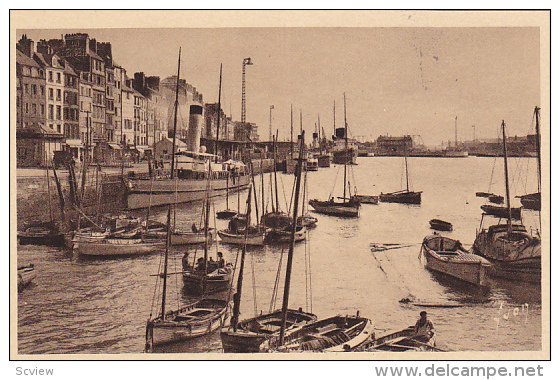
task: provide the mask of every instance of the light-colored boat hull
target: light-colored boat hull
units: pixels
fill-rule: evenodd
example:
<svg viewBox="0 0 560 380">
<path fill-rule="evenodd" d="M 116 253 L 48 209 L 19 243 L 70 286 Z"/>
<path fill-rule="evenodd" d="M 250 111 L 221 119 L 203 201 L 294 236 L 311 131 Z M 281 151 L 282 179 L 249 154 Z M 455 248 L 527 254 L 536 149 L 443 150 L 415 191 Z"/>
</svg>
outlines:
<svg viewBox="0 0 560 380">
<path fill-rule="evenodd" d="M 243 235 L 231 234 L 224 231 L 218 231 L 218 235 L 219 235 L 222 242 L 224 243 L 236 245 L 245 245 L 245 236 Z M 266 233 L 262 233 L 257 235 L 247 235 L 247 245 L 256 246 L 264 246 L 265 242 Z"/>
<path fill-rule="evenodd" d="M 74 243 L 74 249 L 78 251 L 80 254 L 88 256 L 133 256 L 151 254 L 165 248 L 165 242 L 161 241 L 151 242 L 139 242 L 135 244 L 119 244 L 111 243 L 110 239 L 106 240 L 98 241 L 82 241 Z"/>
</svg>

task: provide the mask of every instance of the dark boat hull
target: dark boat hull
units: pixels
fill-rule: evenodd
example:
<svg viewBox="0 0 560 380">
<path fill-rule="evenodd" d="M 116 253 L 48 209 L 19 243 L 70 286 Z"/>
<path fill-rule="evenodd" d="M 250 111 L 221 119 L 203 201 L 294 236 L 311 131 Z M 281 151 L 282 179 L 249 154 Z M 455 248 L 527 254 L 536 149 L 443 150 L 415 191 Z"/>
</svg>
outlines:
<svg viewBox="0 0 560 380">
<path fill-rule="evenodd" d="M 20 245 L 40 245 L 58 247 L 64 246 L 65 242 L 64 241 L 64 236 L 62 233 L 58 233 L 45 235 L 39 235 L 22 233 L 18 235 Z"/>
<path fill-rule="evenodd" d="M 421 204 L 421 192 L 417 192 L 403 191 L 403 192 L 391 193 L 385 194 L 381 193 L 378 199 L 382 202 L 389 203 L 414 204 Z"/>
<path fill-rule="evenodd" d="M 539 193 L 533 193 L 535 194 L 530 194 L 524 195 L 520 197 L 520 201 L 524 208 L 532 210 L 539 211 L 541 210 L 541 194 Z"/>
<path fill-rule="evenodd" d="M 308 204 L 314 208 L 315 212 L 327 215 L 343 217 L 358 217 L 359 215 L 360 204 L 357 202 L 348 202 L 340 203 L 325 201 L 314 200 L 310 200 Z"/>
<path fill-rule="evenodd" d="M 482 205 L 481 208 L 486 214 L 501 218 L 509 218 L 509 213 L 507 207 L 500 206 L 486 205 Z M 521 208 L 511 208 L 511 215 L 512 219 L 521 220 Z"/>
<path fill-rule="evenodd" d="M 453 231 L 453 227 L 451 223 L 441 220 L 436 219 L 432 219 L 429 223 L 430 224 L 430 228 L 435 230 L 442 231 Z"/>
</svg>

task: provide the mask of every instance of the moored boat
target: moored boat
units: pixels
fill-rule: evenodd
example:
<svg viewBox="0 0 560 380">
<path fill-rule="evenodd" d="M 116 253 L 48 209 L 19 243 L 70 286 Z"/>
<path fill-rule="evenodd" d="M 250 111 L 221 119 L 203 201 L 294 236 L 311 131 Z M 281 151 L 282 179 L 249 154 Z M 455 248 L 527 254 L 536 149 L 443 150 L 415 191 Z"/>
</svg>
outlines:
<svg viewBox="0 0 560 380">
<path fill-rule="evenodd" d="M 379 199 L 381 202 L 390 203 L 413 204 L 421 204 L 421 191 L 417 192 L 405 190 L 389 193 L 382 193 L 379 195 Z"/>
<path fill-rule="evenodd" d="M 158 346 L 193 339 L 207 334 L 217 330 L 222 327 L 229 315 L 229 303 L 224 300 L 204 298 L 191 304 L 169 312 L 167 313 L 165 318 L 159 317 L 148 321 L 146 329 L 146 351 L 151 352 Z"/>
<path fill-rule="evenodd" d="M 438 234 L 435 234 L 425 237 L 422 243 L 422 252 L 426 260 L 426 268 L 433 271 L 479 286 L 487 286 L 487 276 L 491 266 L 489 261 L 479 256 L 467 252 L 463 247 L 461 243 L 457 240 L 442 236 Z"/>
<path fill-rule="evenodd" d="M 528 194 L 520 196 L 519 196 L 521 204 L 526 209 L 534 210 L 539 211 L 541 210 L 541 193 L 539 192 L 537 193 Z"/>
<path fill-rule="evenodd" d="M 267 241 L 273 243 L 287 243 L 291 242 L 292 236 L 292 230 L 291 225 L 287 227 L 282 229 L 273 229 L 268 232 L 266 238 Z M 297 225 L 295 229 L 295 234 L 294 236 L 295 242 L 299 242 L 305 240 L 307 231 L 306 227 L 301 225 Z"/>
<path fill-rule="evenodd" d="M 362 346 L 355 351 L 366 352 L 399 352 L 416 351 L 439 352 L 444 352 L 444 350 L 437 348 L 435 342 L 435 335 L 432 336 L 428 342 L 425 342 L 420 338 L 416 336 L 414 326 L 411 326 L 405 329 L 391 332 L 382 336 L 378 337 Z"/>
<path fill-rule="evenodd" d="M 268 346 L 268 341 L 279 334 L 280 329 L 282 322 L 282 310 L 276 310 L 276 311 L 264 314 L 238 322 L 235 326 L 231 326 L 221 331 L 222 346 L 225 353 L 255 353 L 265 351 Z M 305 312 L 300 309 L 299 310 L 287 309 L 286 328 L 287 335 L 292 333 L 306 324 L 318 320 L 314 314 Z"/>
<path fill-rule="evenodd" d="M 133 239 L 127 238 L 101 238 L 103 239 L 80 240 L 74 242 L 74 249 L 82 255 L 89 256 L 133 256 L 150 254 L 159 251 L 165 247 L 165 241 L 160 239 L 147 239 L 137 238 Z"/>
<path fill-rule="evenodd" d="M 435 230 L 442 231 L 453 231 L 453 225 L 449 222 L 438 219 L 432 219 L 429 221 L 430 227 L 430 228 Z"/>
<path fill-rule="evenodd" d="M 322 201 L 315 199 L 309 200 L 309 205 L 313 207 L 315 211 L 319 213 L 333 216 L 348 217 L 359 217 L 360 203 L 356 201 L 338 202 L 332 199 L 328 201 Z"/>
<path fill-rule="evenodd" d="M 309 229 L 310 228 L 316 227 L 317 222 L 318 224 L 318 219 L 306 213 L 306 214 L 299 216 L 297 220 L 297 224 L 305 227 Z"/>
<path fill-rule="evenodd" d="M 513 224 L 512 219 L 515 219 L 511 208 L 510 197 L 506 130 L 505 121 L 501 121 L 504 164 L 504 171 L 506 194 L 506 205 L 503 218 L 507 220 L 506 224 L 501 223 L 487 227 L 483 226 L 485 214 L 482 215 L 480 227 L 477 231 L 476 238 L 473 245 L 473 252 L 489 260 L 493 265 L 492 273 L 494 276 L 519 281 L 540 284 L 541 280 L 541 239 L 537 230 L 536 236 L 528 232 L 523 224 Z"/>
<path fill-rule="evenodd" d="M 59 229 L 57 225 L 53 222 L 32 222 L 25 225 L 21 231 L 17 234 L 20 245 L 36 245 L 59 246 L 64 246 L 64 234 Z"/>
<path fill-rule="evenodd" d="M 503 204 L 504 202 L 504 197 L 500 195 L 493 194 L 489 196 L 488 195 L 488 199 L 491 203 L 498 204 Z"/>
<path fill-rule="evenodd" d="M 25 287 L 29 286 L 36 277 L 36 273 L 35 269 L 34 264 L 28 264 L 26 265 L 18 266 L 17 271 L 17 286 L 18 292 L 21 292 Z"/>
<path fill-rule="evenodd" d="M 511 206 L 510 211 L 507 207 L 503 206 L 485 205 L 479 206 L 486 214 L 501 218 L 509 218 L 509 214 L 511 209 L 511 219 L 521 220 L 521 208 L 517 207 L 517 208 Z"/>
<path fill-rule="evenodd" d="M 356 194 L 351 196 L 351 199 L 353 199 L 358 202 L 362 204 L 378 204 L 379 202 L 379 196 L 373 195 L 362 195 Z"/>
<path fill-rule="evenodd" d="M 360 317 L 358 312 L 355 316 L 343 316 L 339 315 L 319 320 L 315 322 L 309 323 L 295 330 L 284 338 L 284 342 L 275 337 L 268 340 L 268 351 L 273 352 L 300 352 L 305 351 L 310 352 L 345 352 L 352 351 L 375 337 L 374 328 L 372 323 L 368 318 Z"/>
</svg>

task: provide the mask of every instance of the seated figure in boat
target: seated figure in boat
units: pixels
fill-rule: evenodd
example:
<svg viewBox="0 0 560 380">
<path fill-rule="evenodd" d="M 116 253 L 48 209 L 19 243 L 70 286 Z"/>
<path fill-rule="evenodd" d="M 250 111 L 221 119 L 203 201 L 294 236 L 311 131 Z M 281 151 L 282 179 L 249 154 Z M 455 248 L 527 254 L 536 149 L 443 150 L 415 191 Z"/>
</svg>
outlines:
<svg viewBox="0 0 560 380">
<path fill-rule="evenodd" d="M 217 254 L 218 260 L 217 259 L 218 266 L 219 268 L 223 268 L 225 265 L 225 261 L 223 257 L 223 253 L 222 252 L 218 252 Z"/>
<path fill-rule="evenodd" d="M 420 317 L 417 321 L 415 325 L 414 330 L 415 335 L 414 338 L 422 342 L 428 342 L 433 337 L 434 333 L 434 328 L 433 324 L 427 317 L 427 311 L 420 311 Z"/>
</svg>

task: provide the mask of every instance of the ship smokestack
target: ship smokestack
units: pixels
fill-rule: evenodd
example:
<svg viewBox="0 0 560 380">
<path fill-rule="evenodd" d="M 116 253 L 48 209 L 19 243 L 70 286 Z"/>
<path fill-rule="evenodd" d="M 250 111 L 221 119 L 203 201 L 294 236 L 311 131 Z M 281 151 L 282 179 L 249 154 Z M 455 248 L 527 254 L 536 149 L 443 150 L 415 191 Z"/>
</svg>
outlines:
<svg viewBox="0 0 560 380">
<path fill-rule="evenodd" d="M 191 105 L 190 107 L 189 126 L 187 136 L 187 144 L 189 150 L 195 152 L 199 152 L 200 148 L 201 129 L 202 125 L 203 110 L 202 106 L 198 105 Z"/>
</svg>

